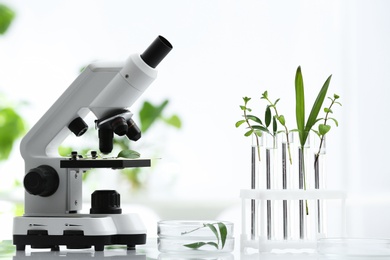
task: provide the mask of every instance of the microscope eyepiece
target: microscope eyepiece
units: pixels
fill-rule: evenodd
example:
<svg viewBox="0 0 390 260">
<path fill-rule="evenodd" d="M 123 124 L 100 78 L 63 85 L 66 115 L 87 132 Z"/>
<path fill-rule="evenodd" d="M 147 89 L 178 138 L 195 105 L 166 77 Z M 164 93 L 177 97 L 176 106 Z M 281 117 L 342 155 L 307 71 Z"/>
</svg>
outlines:
<svg viewBox="0 0 390 260">
<path fill-rule="evenodd" d="M 173 47 L 169 41 L 165 38 L 162 36 L 158 36 L 146 50 L 140 55 L 143 61 L 151 67 L 156 68 L 159 63 L 164 59 L 167 54 L 171 51 Z"/>
</svg>

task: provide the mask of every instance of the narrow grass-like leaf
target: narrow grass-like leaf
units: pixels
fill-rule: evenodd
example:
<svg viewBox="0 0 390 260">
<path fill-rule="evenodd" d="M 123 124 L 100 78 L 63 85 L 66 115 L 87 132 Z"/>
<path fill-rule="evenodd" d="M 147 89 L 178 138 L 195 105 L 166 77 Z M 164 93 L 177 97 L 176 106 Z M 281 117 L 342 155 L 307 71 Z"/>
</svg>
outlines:
<svg viewBox="0 0 390 260">
<path fill-rule="evenodd" d="M 299 133 L 299 137 L 301 146 L 304 146 L 304 144 L 306 140 L 304 140 L 305 120 L 305 101 L 304 86 L 302 74 L 300 65 L 297 69 L 295 79 L 295 87 L 296 109 L 296 118 L 297 128 Z"/>
<path fill-rule="evenodd" d="M 227 228 L 225 224 L 221 222 L 218 222 L 218 225 L 221 238 L 222 248 L 220 249 L 223 249 L 225 245 L 227 236 Z"/>
<path fill-rule="evenodd" d="M 315 101 L 312 108 L 305 126 L 304 137 L 303 135 L 304 139 L 303 145 L 305 143 L 310 130 L 316 122 L 318 115 L 320 111 L 328 89 L 332 75 L 330 75 L 325 82 L 323 86 L 319 92 Z"/>
</svg>

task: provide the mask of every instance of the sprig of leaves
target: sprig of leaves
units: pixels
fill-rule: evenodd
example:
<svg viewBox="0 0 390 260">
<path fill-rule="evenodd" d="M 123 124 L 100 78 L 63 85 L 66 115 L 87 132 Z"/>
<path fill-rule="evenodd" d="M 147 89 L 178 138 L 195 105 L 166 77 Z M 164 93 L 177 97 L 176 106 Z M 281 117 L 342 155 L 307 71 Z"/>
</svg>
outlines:
<svg viewBox="0 0 390 260">
<path fill-rule="evenodd" d="M 318 151 L 315 156 L 315 164 L 317 161 L 322 148 L 325 137 L 326 134 L 330 131 L 331 127 L 328 123 L 329 120 L 333 121 L 336 126 L 338 126 L 338 122 L 334 117 L 330 117 L 330 115 L 334 113 L 333 112 L 332 107 L 336 104 L 340 106 L 342 106 L 342 104 L 338 101 L 336 101 L 340 98 L 338 94 L 334 94 L 333 97 L 328 97 L 331 101 L 329 107 L 324 108 L 325 116 L 324 118 L 321 118 L 316 121 L 320 121 L 323 120 L 323 123 L 319 124 L 318 126 L 318 130 L 313 130 L 318 136 L 320 138 L 320 142 Z"/>
<path fill-rule="evenodd" d="M 243 135 L 247 137 L 252 136 L 256 137 L 255 138 L 258 151 L 258 158 L 259 162 L 261 160 L 260 151 L 260 143 L 259 139 L 262 135 L 262 130 L 268 131 L 267 130 L 267 129 L 263 127 L 263 124 L 261 120 L 257 117 L 253 115 L 248 115 L 247 113 L 252 111 L 252 109 L 247 106 L 249 101 L 252 99 L 248 97 L 243 97 L 244 105 L 240 105 L 240 109 L 243 111 L 243 115 L 244 119 L 237 121 L 235 125 L 236 127 L 237 128 L 246 123 L 246 126 L 247 124 L 249 130 Z M 253 125 L 249 122 L 251 121 L 256 123 L 259 125 Z"/>
<path fill-rule="evenodd" d="M 265 91 L 262 95 L 261 99 L 268 101 L 269 105 L 267 106 L 266 119 L 267 117 L 269 118 L 268 121 L 270 121 L 271 113 L 270 109 L 273 108 L 275 114 L 273 118 L 275 121 L 276 123 L 276 119 L 284 128 L 284 132 L 286 136 L 287 147 L 288 151 L 290 164 L 292 164 L 292 159 L 290 147 L 289 135 L 289 131 L 287 127 L 286 122 L 284 115 L 279 114 L 277 109 L 276 104 L 279 102 L 280 98 L 276 99 L 275 103 L 271 101 L 268 96 L 268 91 Z"/>
<path fill-rule="evenodd" d="M 217 249 L 222 250 L 224 247 L 226 242 L 227 234 L 227 229 L 226 225 L 222 222 L 218 222 L 216 223 L 205 223 L 201 226 L 192 230 L 180 233 L 182 234 L 180 235 L 185 235 L 196 231 L 203 228 L 209 228 L 214 234 L 216 236 L 217 242 L 196 242 L 188 244 L 182 245 L 184 246 L 193 249 L 198 249 L 206 245 L 210 245 L 215 247 Z"/>
<path fill-rule="evenodd" d="M 276 145 L 275 138 L 278 131 L 278 126 L 277 121 L 285 123 L 284 116 L 272 116 L 271 109 L 272 105 L 267 105 L 265 112 L 264 123 L 258 116 L 252 115 L 247 114 L 247 112 L 252 112 L 252 109 L 248 107 L 248 103 L 252 99 L 248 97 L 243 97 L 244 105 L 239 106 L 243 112 L 244 119 L 237 121 L 235 125 L 237 128 L 246 123 L 248 131 L 243 135 L 247 137 L 251 136 L 255 136 L 258 152 L 258 158 L 260 162 L 260 146 L 259 137 L 261 137 L 263 133 L 268 133 L 273 137 L 274 141 L 274 145 Z M 277 105 L 276 104 L 278 100 L 277 100 L 273 105 Z M 272 122 L 272 128 L 270 127 Z"/>
</svg>

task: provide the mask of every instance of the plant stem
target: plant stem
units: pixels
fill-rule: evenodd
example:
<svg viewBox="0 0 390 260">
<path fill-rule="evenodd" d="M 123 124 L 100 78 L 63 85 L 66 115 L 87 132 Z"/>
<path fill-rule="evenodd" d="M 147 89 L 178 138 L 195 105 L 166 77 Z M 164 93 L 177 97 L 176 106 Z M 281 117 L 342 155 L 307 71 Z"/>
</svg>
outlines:
<svg viewBox="0 0 390 260">
<path fill-rule="evenodd" d="M 315 155 L 315 160 L 314 165 L 316 165 L 318 161 L 318 160 L 321 150 L 323 143 L 324 143 L 325 135 L 322 135 L 320 141 L 319 149 L 318 150 L 316 154 Z M 324 125 L 326 125 L 329 117 L 329 115 L 331 111 L 332 106 L 335 104 L 335 100 L 337 99 L 332 99 L 332 101 L 329 107 L 327 112 L 326 113 L 324 120 Z"/>
<path fill-rule="evenodd" d="M 289 159 L 291 165 L 292 163 L 292 158 L 290 146 L 289 136 L 289 132 L 287 126 L 284 124 L 281 125 L 285 128 L 285 130 L 286 140 L 288 153 L 289 155 Z M 276 106 L 267 98 L 269 97 L 265 97 L 265 98 L 270 104 L 273 108 L 275 112 L 276 117 L 279 118 L 279 116 Z"/>
<path fill-rule="evenodd" d="M 258 136 L 253 128 L 250 123 L 248 118 L 247 117 L 246 110 L 242 111 L 244 112 L 244 117 L 246 122 L 248 126 L 253 132 L 253 135 L 254 133 L 256 139 L 256 143 L 258 155 L 258 160 L 261 161 L 260 150 L 260 144 Z"/>
</svg>

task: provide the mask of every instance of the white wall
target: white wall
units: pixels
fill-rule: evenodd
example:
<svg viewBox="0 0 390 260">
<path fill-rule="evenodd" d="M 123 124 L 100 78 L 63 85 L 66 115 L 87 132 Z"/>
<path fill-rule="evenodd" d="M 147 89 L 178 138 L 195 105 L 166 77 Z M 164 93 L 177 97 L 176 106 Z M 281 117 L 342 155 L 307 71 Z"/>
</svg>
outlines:
<svg viewBox="0 0 390 260">
<path fill-rule="evenodd" d="M 390 6 L 386 0 L 334 1 L 226 1 L 190 0 L 146 1 L 33 1 L 11 0 L 5 2 L 16 10 L 17 16 L 14 24 L 6 36 L 0 38 L 0 89 L 16 100 L 28 100 L 30 106 L 23 111 L 32 125 L 77 76 L 79 68 L 92 60 L 99 59 L 122 60 L 134 52 L 141 52 L 160 33 L 172 42 L 174 49 L 159 67 L 159 77 L 142 98 L 158 101 L 168 97 L 171 101 L 169 111 L 179 113 L 183 120 L 183 130 L 143 137 L 149 141 L 161 142 L 166 148 L 161 156 L 162 173 L 177 177 L 176 185 L 167 191 L 165 187 L 155 187 L 155 195 L 188 199 L 205 199 L 209 197 L 236 200 L 240 188 L 249 187 L 249 150 L 250 140 L 243 137 L 243 131 L 233 126 L 242 114 L 238 107 L 243 96 L 258 98 L 265 89 L 275 98 L 280 97 L 280 110 L 284 112 L 291 128 L 295 128 L 294 107 L 294 74 L 298 65 L 302 66 L 308 100 L 314 100 L 317 91 L 329 75 L 333 74 L 329 94 L 339 93 L 343 107 L 334 112 L 341 125 L 330 132 L 328 147 L 329 187 L 344 188 L 356 193 L 366 191 L 368 196 L 386 193 L 390 177 L 386 161 L 388 142 L 386 131 L 388 127 L 387 117 L 389 50 L 389 19 L 386 13 Z M 13 171 L 24 172 L 21 160 L 16 152 L 11 164 Z M 132 109 L 137 111 L 140 102 Z M 381 214 L 390 214 L 388 209 Z"/>
</svg>

